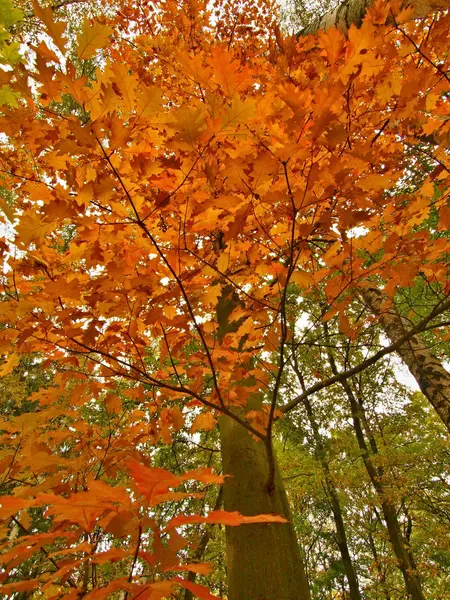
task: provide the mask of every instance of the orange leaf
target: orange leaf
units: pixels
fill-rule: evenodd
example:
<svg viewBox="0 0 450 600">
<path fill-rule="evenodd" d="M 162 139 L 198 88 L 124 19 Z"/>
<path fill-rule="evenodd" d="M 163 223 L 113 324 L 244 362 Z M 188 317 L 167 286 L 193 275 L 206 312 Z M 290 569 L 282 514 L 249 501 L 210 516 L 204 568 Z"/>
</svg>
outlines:
<svg viewBox="0 0 450 600">
<path fill-rule="evenodd" d="M 26 500 L 12 496 L 0 496 L 0 518 L 3 520 L 9 519 L 13 515 L 24 509 L 34 505 L 36 503 L 32 500 Z"/>
<path fill-rule="evenodd" d="M 196 597 L 200 598 L 200 600 L 218 600 L 218 596 L 212 595 L 206 587 L 202 585 L 193 583 L 183 579 L 177 577 L 176 581 L 183 587 L 193 592 Z"/>
<path fill-rule="evenodd" d="M 288 520 L 278 515 L 266 514 L 251 516 L 245 516 L 236 511 L 237 512 L 224 511 L 221 510 L 217 511 L 212 511 L 208 516 L 204 517 L 200 515 L 180 515 L 172 519 L 167 525 L 166 530 L 183 525 L 195 523 L 209 523 L 220 524 L 228 526 L 238 526 L 243 524 L 256 523 L 286 523 Z"/>
<path fill-rule="evenodd" d="M 179 565 L 172 567 L 168 567 L 165 571 L 191 571 L 191 572 L 203 575 L 207 575 L 212 572 L 212 568 L 209 563 L 191 563 L 187 564 Z"/>
<path fill-rule="evenodd" d="M 87 18 L 85 18 L 83 24 L 81 33 L 77 36 L 78 48 L 78 59 L 88 59 L 95 55 L 97 49 L 101 48 L 107 45 L 108 41 L 108 37 L 112 34 L 112 30 L 109 26 L 102 24 L 97 21 L 91 24 Z"/>
<path fill-rule="evenodd" d="M 15 367 L 19 365 L 19 358 L 16 354 L 12 354 L 7 357 L 7 358 L 5 362 L 0 366 L 0 377 L 3 377 L 13 371 Z"/>
<path fill-rule="evenodd" d="M 208 431 L 214 428 L 217 423 L 217 420 L 211 412 L 203 412 L 195 417 L 191 427 L 190 432 L 193 433 L 200 430 Z"/>
<path fill-rule="evenodd" d="M 12 583 L 6 584 L 1 585 L 1 592 L 7 596 L 15 594 L 22 592 L 28 592 L 34 590 L 40 586 L 41 582 L 37 579 L 32 579 L 25 581 L 20 581 Z"/>
<path fill-rule="evenodd" d="M 50 6 L 44 7 L 46 8 L 40 6 L 37 0 L 33 0 L 33 10 L 35 15 L 43 22 L 46 27 L 47 31 L 55 44 L 63 54 L 65 51 L 65 45 L 62 36 L 66 28 L 65 22 L 58 22 L 54 20 L 54 14 L 53 10 Z"/>
</svg>

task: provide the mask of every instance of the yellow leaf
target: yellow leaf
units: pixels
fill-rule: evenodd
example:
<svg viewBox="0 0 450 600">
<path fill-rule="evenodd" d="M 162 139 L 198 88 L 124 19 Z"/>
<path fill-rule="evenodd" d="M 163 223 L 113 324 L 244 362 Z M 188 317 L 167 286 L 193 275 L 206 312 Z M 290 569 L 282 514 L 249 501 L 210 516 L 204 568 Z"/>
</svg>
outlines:
<svg viewBox="0 0 450 600">
<path fill-rule="evenodd" d="M 15 367 L 18 366 L 19 362 L 19 357 L 15 354 L 11 354 L 1 366 L 0 369 L 0 377 L 3 377 L 8 374 L 12 372 Z"/>
<path fill-rule="evenodd" d="M 256 115 L 256 105 L 254 99 L 248 98 L 242 101 L 237 93 L 233 98 L 231 106 L 226 108 L 222 121 L 221 131 L 223 132 L 228 129 L 233 129 L 246 122 Z"/>
<path fill-rule="evenodd" d="M 295 271 L 291 277 L 291 281 L 296 284 L 303 289 L 307 288 L 314 283 L 312 276 L 308 273 L 304 271 Z"/>
<path fill-rule="evenodd" d="M 37 246 L 40 246 L 45 236 L 53 227 L 53 223 L 44 223 L 41 219 L 41 215 L 37 214 L 29 215 L 24 215 L 21 217 L 21 221 L 17 229 L 22 243 L 22 247 L 28 247 L 29 243 L 33 243 Z"/>
<path fill-rule="evenodd" d="M 97 21 L 90 25 L 89 19 L 85 19 L 81 33 L 77 36 L 78 48 L 78 58 L 83 59 L 88 59 L 95 55 L 96 50 L 107 45 L 108 41 L 108 37 L 112 34 L 112 28 Z"/>
<path fill-rule="evenodd" d="M 12 208 L 7 203 L 4 198 L 0 197 L 0 208 L 11 223 L 13 223 L 14 219 L 14 212 Z"/>
<path fill-rule="evenodd" d="M 174 120 L 174 124 L 179 133 L 178 134 L 179 139 L 183 140 L 191 145 L 193 145 L 197 139 L 205 129 L 206 125 L 204 112 L 202 108 L 197 108 L 193 109 L 187 106 L 183 106 L 177 110 Z"/>
<path fill-rule="evenodd" d="M 222 287 L 223 286 L 219 285 L 208 286 L 208 287 L 202 298 L 205 303 L 212 306 L 216 306 L 220 297 L 222 293 Z"/>
<path fill-rule="evenodd" d="M 254 324 L 253 319 L 249 318 L 244 321 L 244 322 L 239 328 L 237 332 L 237 336 L 240 337 L 250 333 L 254 328 Z"/>
<path fill-rule="evenodd" d="M 163 310 L 164 315 L 169 319 L 173 319 L 177 314 L 177 310 L 176 307 L 168 305 L 169 306 L 165 306 Z"/>
<path fill-rule="evenodd" d="M 420 193 L 425 196 L 431 198 L 435 197 L 434 196 L 435 190 L 433 182 L 432 182 L 427 179 L 423 184 L 420 190 Z"/>
<path fill-rule="evenodd" d="M 229 259 L 229 252 L 223 252 L 219 257 L 219 258 L 217 262 L 217 267 L 220 272 L 224 273 L 226 270 L 228 265 Z"/>
<path fill-rule="evenodd" d="M 117 103 L 117 97 L 111 85 L 107 84 L 101 83 L 99 87 L 100 95 L 94 95 L 86 105 L 86 109 L 90 111 L 91 119 L 93 122 L 102 116 L 111 113 L 115 110 Z"/>
</svg>

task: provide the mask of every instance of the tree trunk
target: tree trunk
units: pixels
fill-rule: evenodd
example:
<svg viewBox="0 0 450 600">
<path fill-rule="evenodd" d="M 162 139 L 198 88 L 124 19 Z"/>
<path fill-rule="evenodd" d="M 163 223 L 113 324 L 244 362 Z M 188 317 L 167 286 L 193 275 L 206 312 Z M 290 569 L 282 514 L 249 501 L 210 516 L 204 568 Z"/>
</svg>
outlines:
<svg viewBox="0 0 450 600">
<path fill-rule="evenodd" d="M 420 579 L 416 571 L 414 562 L 411 561 L 411 555 L 408 550 L 407 545 L 403 537 L 395 508 L 386 493 L 382 479 L 383 475 L 383 471 L 381 467 L 376 468 L 370 457 L 370 451 L 366 443 L 360 418 L 360 414 L 363 410 L 362 406 L 358 404 L 348 383 L 343 381 L 342 385 L 349 399 L 354 428 L 358 444 L 362 452 L 362 458 L 371 482 L 379 498 L 390 541 L 396 557 L 398 567 L 402 573 L 408 595 L 413 600 L 425 600 L 422 590 Z M 375 439 L 371 438 L 371 448 L 373 453 L 374 448 L 378 451 Z"/>
<path fill-rule="evenodd" d="M 360 26 L 365 14 L 374 0 L 344 0 L 335 8 L 319 16 L 298 34 L 298 36 L 303 35 L 314 34 L 321 30 L 327 30 L 331 27 L 336 27 L 345 33 L 351 25 Z M 450 0 L 404 0 L 403 7 L 411 7 L 415 9 L 412 13 L 410 19 L 424 17 L 436 10 L 449 8 L 450 4 Z"/>
<path fill-rule="evenodd" d="M 326 457 L 326 454 L 321 435 L 314 416 L 310 400 L 305 398 L 304 403 L 313 433 L 315 444 L 315 452 L 316 458 L 320 461 L 324 475 L 326 492 L 328 496 L 330 503 L 336 528 L 336 537 L 349 588 L 351 600 L 362 600 L 356 573 L 349 550 L 346 532 L 339 500 L 331 475 Z"/>
<path fill-rule="evenodd" d="M 450 432 L 450 374 L 432 354 L 422 341 L 420 337 L 416 335 L 398 349 L 398 353 L 416 380 L 422 392 L 434 408 L 446 427 Z M 380 322 L 390 340 L 394 342 L 402 336 L 411 328 L 410 323 L 398 314 L 394 307 L 384 310 L 382 306 L 386 299 L 382 292 L 375 288 L 362 290 L 361 294 L 366 304 L 374 314 L 380 317 Z"/>
<path fill-rule="evenodd" d="M 266 448 L 263 442 L 255 440 L 244 428 L 229 417 L 221 416 L 220 427 L 223 471 L 227 476 L 224 483 L 224 508 L 228 511 L 237 511 L 248 516 L 260 514 L 277 513 L 290 521 L 286 524 L 272 523 L 251 524 L 234 527 L 226 527 L 226 553 L 227 557 L 228 595 L 229 600 L 310 600 L 309 588 L 293 525 L 292 518 L 284 486 L 277 467 L 275 474 L 275 488 L 270 494 L 268 488 L 270 472 Z"/>
<path fill-rule="evenodd" d="M 223 501 L 225 511 L 237 511 L 246 516 L 275 513 L 286 518 L 288 523 L 258 523 L 226 528 L 226 549 L 228 592 L 228 600 L 310 600 L 309 587 L 293 524 L 288 500 L 273 452 L 275 474 L 271 468 L 266 445 L 260 440 L 256 440 L 244 427 L 228 416 L 222 415 L 219 422 L 223 474 L 227 475 L 223 485 Z M 229 317 L 235 307 L 241 303 L 236 291 L 229 285 L 224 285 L 217 308 L 218 342 L 222 342 L 227 333 L 234 331 L 239 327 L 239 321 L 230 322 Z M 256 396 L 251 402 L 258 406 L 259 400 Z M 243 416 L 247 410 L 242 410 Z"/>
<path fill-rule="evenodd" d="M 374 466 L 370 456 L 378 453 L 378 447 L 375 439 L 370 431 L 366 431 L 369 440 L 370 450 L 366 442 L 362 423 L 368 427 L 368 423 L 362 403 L 358 403 L 348 380 L 343 380 L 341 385 L 345 392 L 349 401 L 355 434 L 369 478 L 379 498 L 390 541 L 396 557 L 398 567 L 402 573 L 408 595 L 413 600 L 424 600 L 420 579 L 417 573 L 416 566 L 406 542 L 403 537 L 395 508 L 386 493 L 383 481 L 383 468 Z M 332 351 L 328 349 L 328 355 L 332 372 L 336 375 L 338 371 Z M 328 330 L 325 323 L 324 328 L 327 337 Z"/>
</svg>

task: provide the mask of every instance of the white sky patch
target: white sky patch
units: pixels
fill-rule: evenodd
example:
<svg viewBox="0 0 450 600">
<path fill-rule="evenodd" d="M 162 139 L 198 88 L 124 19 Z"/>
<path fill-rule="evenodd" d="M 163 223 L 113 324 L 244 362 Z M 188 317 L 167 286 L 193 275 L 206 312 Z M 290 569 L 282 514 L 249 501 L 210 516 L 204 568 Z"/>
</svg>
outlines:
<svg viewBox="0 0 450 600">
<path fill-rule="evenodd" d="M 408 368 L 398 356 L 395 352 L 391 352 L 389 356 L 396 380 L 401 384 L 405 386 L 410 390 L 415 392 L 421 390 L 414 376 L 410 372 Z M 391 341 L 385 335 L 381 333 L 380 336 L 380 343 L 386 347 L 390 345 Z"/>
<path fill-rule="evenodd" d="M 365 227 L 361 226 L 356 226 L 347 231 L 347 237 L 350 238 L 358 238 L 366 235 L 369 233 L 369 229 Z"/>
</svg>

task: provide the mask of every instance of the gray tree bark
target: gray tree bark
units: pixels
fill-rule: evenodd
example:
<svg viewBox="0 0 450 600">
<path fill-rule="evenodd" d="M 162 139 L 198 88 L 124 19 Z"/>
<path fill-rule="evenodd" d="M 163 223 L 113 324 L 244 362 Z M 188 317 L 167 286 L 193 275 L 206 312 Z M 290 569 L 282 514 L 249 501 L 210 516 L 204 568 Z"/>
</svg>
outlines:
<svg viewBox="0 0 450 600">
<path fill-rule="evenodd" d="M 386 491 L 383 480 L 384 471 L 382 466 L 376 466 L 371 458 L 378 453 L 378 445 L 372 433 L 366 431 L 369 443 L 368 447 L 362 424 L 368 424 L 363 404 L 358 402 L 348 380 L 344 380 L 341 385 L 348 399 L 350 407 L 355 434 L 359 447 L 362 452 L 362 459 L 371 482 L 379 498 L 390 541 L 397 560 L 397 565 L 403 576 L 407 594 L 413 600 L 426 600 L 422 589 L 421 580 L 415 562 L 407 542 L 402 534 L 401 527 L 397 516 L 397 512 Z M 328 355 L 332 372 L 336 375 L 338 372 L 336 361 L 330 349 Z M 328 330 L 325 322 L 324 330 L 327 336 Z"/>
<path fill-rule="evenodd" d="M 362 458 L 371 482 L 378 495 L 392 548 L 397 559 L 397 565 L 403 576 L 407 593 L 412 600 L 426 600 L 422 590 L 420 577 L 417 571 L 415 563 L 407 543 L 402 534 L 395 507 L 390 500 L 383 482 L 383 468 L 375 466 L 370 456 L 379 452 L 374 437 L 370 436 L 370 450 L 366 443 L 360 418 L 364 416 L 364 409 L 362 405 L 357 403 L 349 384 L 346 380 L 341 384 L 345 391 L 349 400 L 354 428 L 358 444 L 362 452 Z"/>
</svg>

